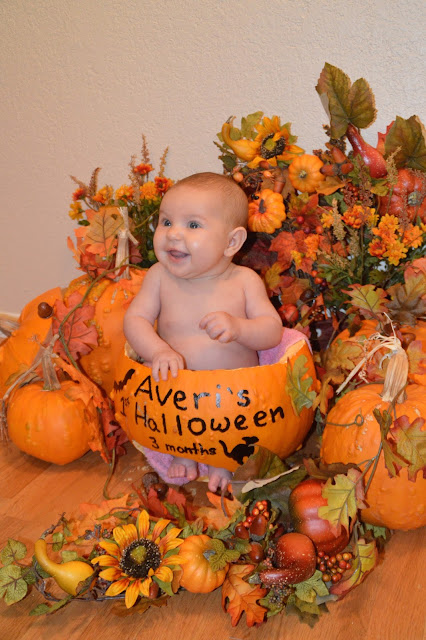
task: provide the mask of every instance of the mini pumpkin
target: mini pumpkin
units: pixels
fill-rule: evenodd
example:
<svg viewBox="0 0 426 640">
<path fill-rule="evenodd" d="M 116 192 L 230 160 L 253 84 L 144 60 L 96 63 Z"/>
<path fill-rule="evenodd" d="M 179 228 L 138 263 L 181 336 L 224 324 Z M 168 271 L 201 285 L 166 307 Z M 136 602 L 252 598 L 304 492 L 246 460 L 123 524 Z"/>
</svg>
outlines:
<svg viewBox="0 0 426 640">
<path fill-rule="evenodd" d="M 291 183 L 294 188 L 302 192 L 313 193 L 320 185 L 324 181 L 325 177 L 320 171 L 324 164 L 321 159 L 314 155 L 304 154 L 303 155 L 296 157 L 289 166 L 289 178 Z"/>
<path fill-rule="evenodd" d="M 269 189 L 264 189 L 255 195 L 255 199 L 249 203 L 248 216 L 248 226 L 251 231 L 257 232 L 272 233 L 281 226 L 286 217 L 285 209 L 281 193 L 277 193 Z"/>
<path fill-rule="evenodd" d="M 222 570 L 214 571 L 208 557 L 214 553 L 212 539 L 205 534 L 188 536 L 179 548 L 179 557 L 183 556 L 182 572 L 180 580 L 180 586 L 193 593 L 207 593 L 212 591 L 223 584 L 229 567 L 228 563 Z"/>
<path fill-rule="evenodd" d="M 426 220 L 426 175 L 422 172 L 406 168 L 398 170 L 397 182 L 391 189 L 389 194 L 380 198 L 380 203 L 379 210 L 382 215 L 389 214 L 398 217 L 406 216 L 410 222 L 414 222 L 418 215 L 424 223 Z"/>
</svg>

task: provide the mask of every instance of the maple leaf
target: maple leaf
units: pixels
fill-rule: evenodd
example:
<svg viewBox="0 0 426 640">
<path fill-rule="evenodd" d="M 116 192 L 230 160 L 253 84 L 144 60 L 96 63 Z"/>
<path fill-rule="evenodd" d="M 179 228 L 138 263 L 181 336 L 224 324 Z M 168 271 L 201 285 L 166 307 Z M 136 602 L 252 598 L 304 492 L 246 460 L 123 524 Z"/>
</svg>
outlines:
<svg viewBox="0 0 426 640">
<path fill-rule="evenodd" d="M 426 277 L 426 257 L 420 258 L 408 264 L 404 272 L 404 278 L 407 283 L 408 279 L 421 273 Z"/>
<path fill-rule="evenodd" d="M 280 300 L 282 304 L 296 304 L 300 299 L 301 294 L 306 290 L 310 288 L 310 283 L 309 279 L 297 278 L 291 277 L 290 281 L 286 282 L 285 287 L 281 289 Z"/>
<path fill-rule="evenodd" d="M 336 536 L 340 535 L 342 526 L 349 533 L 352 529 L 354 523 L 357 517 L 357 509 L 366 507 L 363 501 L 363 487 L 360 481 L 361 476 L 361 472 L 355 469 L 349 469 L 346 475 L 340 473 L 327 481 L 322 490 L 322 496 L 326 499 L 328 504 L 318 508 L 318 515 L 329 522 L 333 531 Z"/>
<path fill-rule="evenodd" d="M 376 565 L 378 560 L 378 555 L 375 541 L 367 542 L 362 537 L 356 545 L 352 566 L 353 570 L 350 576 L 333 585 L 330 590 L 331 593 L 340 597 L 345 596 L 351 590 L 360 584 Z"/>
<path fill-rule="evenodd" d="M 393 421 L 392 415 L 386 410 L 382 412 L 378 409 L 374 409 L 373 413 L 380 427 L 381 439 L 385 465 L 390 477 L 394 477 L 398 474 L 400 469 L 407 466 L 407 461 L 399 455 L 393 442 L 387 439 L 388 434 Z"/>
<path fill-rule="evenodd" d="M 268 238 L 258 237 L 250 247 L 245 247 L 240 262 L 244 266 L 251 268 L 257 271 L 264 271 L 270 267 L 274 261 L 270 251 L 270 242 Z"/>
<path fill-rule="evenodd" d="M 406 279 L 405 285 L 397 284 L 389 287 L 388 291 L 393 299 L 387 305 L 389 314 L 393 320 L 406 325 L 415 326 L 418 319 L 426 315 L 426 275 L 419 273 Z"/>
<path fill-rule="evenodd" d="M 72 513 L 67 522 L 67 528 L 69 533 L 66 534 L 67 543 L 77 542 L 79 546 L 84 545 L 84 538 L 88 531 L 93 531 L 97 524 L 100 528 L 100 536 L 105 531 L 111 530 L 123 521 L 117 514 L 122 514 L 126 512 L 130 515 L 132 508 L 139 509 L 140 507 L 139 503 L 131 499 L 128 493 L 116 499 L 104 500 L 100 504 L 82 503 L 80 504 L 76 513 Z M 88 538 L 88 542 L 93 547 L 93 539 Z"/>
<path fill-rule="evenodd" d="M 291 266 L 292 260 L 291 252 L 297 249 L 296 239 L 292 233 L 283 231 L 273 238 L 270 247 L 270 251 L 275 251 L 278 255 L 278 260 L 281 264 L 284 271 Z"/>
<path fill-rule="evenodd" d="M 266 270 L 263 277 L 267 288 L 268 294 L 270 297 L 275 294 L 279 294 L 282 288 L 287 288 L 289 284 L 293 282 L 294 278 L 283 274 L 283 267 L 279 261 L 276 261 L 273 265 Z"/>
<path fill-rule="evenodd" d="M 266 595 L 267 589 L 262 588 L 258 585 L 254 585 L 250 584 L 244 580 L 254 569 L 254 565 L 240 565 L 232 564 L 229 570 L 222 586 L 222 606 L 225 612 L 228 612 L 231 617 L 231 622 L 232 626 L 236 626 L 240 619 L 243 612 L 246 612 L 246 622 L 248 627 L 261 624 L 264 620 L 267 609 L 258 604 L 258 600 Z"/>
<path fill-rule="evenodd" d="M 234 515 L 243 505 L 235 498 L 231 501 L 224 496 L 223 501 L 226 513 L 223 512 L 221 495 L 219 496 L 210 492 L 207 492 L 207 497 L 213 507 L 204 506 L 197 509 L 196 512 L 196 516 L 202 518 L 206 527 L 211 527 L 217 530 L 226 529 L 229 525 Z"/>
<path fill-rule="evenodd" d="M 410 373 L 418 374 L 422 375 L 426 373 L 426 355 L 424 351 L 422 341 L 420 340 L 413 340 L 409 345 L 406 350 L 407 355 L 409 360 L 409 369 Z"/>
<path fill-rule="evenodd" d="M 116 251 L 116 243 L 117 235 L 120 229 L 124 228 L 124 222 L 122 217 L 116 207 L 104 207 L 96 212 L 93 211 L 87 214 L 89 225 L 83 228 L 84 234 L 83 244 L 88 252 L 104 256 L 108 256 Z"/>
<path fill-rule="evenodd" d="M 294 412 L 299 416 L 303 408 L 311 408 L 316 397 L 316 391 L 309 389 L 312 385 L 313 381 L 312 377 L 306 377 L 302 379 L 307 372 L 306 361 L 307 363 L 307 357 L 301 353 L 297 358 L 291 367 L 290 361 L 287 366 L 287 376 L 285 388 L 290 398 Z"/>
<path fill-rule="evenodd" d="M 390 430 L 393 439 L 396 443 L 396 450 L 408 463 L 408 479 L 415 482 L 417 472 L 421 471 L 424 478 L 426 478 L 426 430 L 423 428 L 425 424 L 425 420 L 420 417 L 416 418 L 411 424 L 408 417 L 404 415 L 395 420 Z"/>
<path fill-rule="evenodd" d="M 349 290 L 343 290 L 343 293 L 347 293 L 350 297 L 352 305 L 362 310 L 367 317 L 375 317 L 379 313 L 386 312 L 387 308 L 385 304 L 386 296 L 386 292 L 382 289 L 370 284 L 365 285 L 353 284 Z"/>
<path fill-rule="evenodd" d="M 61 329 L 62 335 L 73 358 L 90 353 L 93 347 L 98 345 L 98 333 L 94 325 L 87 325 L 94 317 L 95 310 L 94 306 L 86 304 L 79 308 L 75 308 L 81 301 L 83 296 L 76 291 L 68 299 L 66 304 L 60 300 L 56 301 L 54 307 L 54 316 L 52 320 L 52 327 L 53 333 L 57 333 L 60 325 L 71 310 L 74 310 L 63 325 Z M 65 351 L 62 343 L 59 339 L 55 345 L 55 352 L 67 360 L 68 356 Z"/>
</svg>

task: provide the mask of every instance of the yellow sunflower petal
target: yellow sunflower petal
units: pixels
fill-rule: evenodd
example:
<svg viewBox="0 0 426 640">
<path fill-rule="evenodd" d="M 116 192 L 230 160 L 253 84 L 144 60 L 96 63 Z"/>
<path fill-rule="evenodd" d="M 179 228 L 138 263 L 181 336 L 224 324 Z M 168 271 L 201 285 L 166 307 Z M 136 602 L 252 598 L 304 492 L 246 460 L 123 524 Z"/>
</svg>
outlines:
<svg viewBox="0 0 426 640">
<path fill-rule="evenodd" d="M 123 572 L 120 570 L 113 567 L 105 569 L 104 570 L 100 572 L 99 576 L 104 579 L 112 582 L 119 579 L 123 577 Z"/>
<path fill-rule="evenodd" d="M 91 560 L 92 564 L 97 564 L 100 566 L 112 567 L 116 567 L 120 564 L 118 559 L 111 556 L 106 555 L 102 555 L 94 558 Z"/>
<path fill-rule="evenodd" d="M 160 519 L 155 525 L 153 531 L 151 535 L 151 540 L 156 543 L 156 540 L 167 526 L 170 522 L 170 520 L 164 519 Z"/>
<path fill-rule="evenodd" d="M 146 538 L 148 534 L 150 521 L 148 512 L 146 510 L 142 510 L 137 519 L 137 525 L 139 536 L 139 538 Z"/>
<path fill-rule="evenodd" d="M 117 558 L 119 558 L 121 555 L 119 547 L 115 542 L 113 542 L 106 540 L 102 540 L 99 542 L 99 546 L 103 548 L 107 553 L 107 554 Z"/>
<path fill-rule="evenodd" d="M 155 576 L 160 580 L 164 582 L 171 582 L 173 578 L 173 573 L 171 569 L 169 567 L 165 566 L 160 566 L 155 572 Z"/>
<path fill-rule="evenodd" d="M 142 596 L 149 597 L 149 589 L 152 582 L 152 578 L 148 576 L 140 585 L 139 590 Z"/>
<path fill-rule="evenodd" d="M 184 541 L 183 539 L 174 539 L 170 540 L 165 543 L 163 543 L 163 539 L 161 539 L 158 544 L 160 551 L 163 555 L 167 553 L 169 551 L 178 547 L 182 545 Z"/>
<path fill-rule="evenodd" d="M 131 608 L 135 603 L 139 595 L 140 589 L 140 580 L 136 580 L 127 587 L 125 595 L 125 602 L 126 608 Z"/>
<path fill-rule="evenodd" d="M 123 550 L 133 542 L 138 539 L 137 530 L 134 524 L 130 524 L 117 527 L 113 530 L 113 536 L 116 541 L 119 545 L 121 550 Z"/>
<path fill-rule="evenodd" d="M 167 565 L 180 565 L 184 564 L 188 560 L 182 556 L 178 555 L 180 554 L 175 554 L 163 559 L 162 564 L 162 565 L 166 566 Z"/>
<path fill-rule="evenodd" d="M 122 578 L 122 579 L 115 582 L 111 585 L 110 586 L 105 593 L 105 595 L 110 596 L 115 596 L 123 592 L 128 586 L 130 582 L 130 578 Z"/>
</svg>

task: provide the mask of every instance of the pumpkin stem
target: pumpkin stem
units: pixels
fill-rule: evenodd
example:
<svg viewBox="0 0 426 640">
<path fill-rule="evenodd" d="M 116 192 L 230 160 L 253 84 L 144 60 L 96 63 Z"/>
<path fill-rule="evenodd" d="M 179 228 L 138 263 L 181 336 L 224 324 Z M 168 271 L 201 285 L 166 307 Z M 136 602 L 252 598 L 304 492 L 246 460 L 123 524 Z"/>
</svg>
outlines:
<svg viewBox="0 0 426 640">
<path fill-rule="evenodd" d="M 118 267 L 122 265 L 126 267 L 120 275 L 120 273 L 116 276 L 115 281 L 125 278 L 130 280 L 129 263 L 129 239 L 136 245 L 139 243 L 129 230 L 129 219 L 127 207 L 119 207 L 119 210 L 122 216 L 124 223 L 124 229 L 120 229 L 118 233 L 118 244 L 117 248 L 115 266 Z"/>
<path fill-rule="evenodd" d="M 17 318 L 13 318 L 12 316 L 5 314 L 0 314 L 0 331 L 4 336 L 9 337 L 15 330 L 19 328 L 20 324 Z"/>
<path fill-rule="evenodd" d="M 59 390 L 61 387 L 57 374 L 52 361 L 51 353 L 48 349 L 44 349 L 41 358 L 42 374 L 43 372 L 44 389 L 50 391 Z"/>
</svg>

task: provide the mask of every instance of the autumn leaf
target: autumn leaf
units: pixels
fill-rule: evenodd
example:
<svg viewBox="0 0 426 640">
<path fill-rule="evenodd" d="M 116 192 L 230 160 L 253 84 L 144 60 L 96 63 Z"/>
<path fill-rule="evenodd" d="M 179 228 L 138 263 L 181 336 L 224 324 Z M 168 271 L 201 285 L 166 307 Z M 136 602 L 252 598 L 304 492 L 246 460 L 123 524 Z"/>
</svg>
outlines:
<svg viewBox="0 0 426 640">
<path fill-rule="evenodd" d="M 85 229 L 84 241 L 84 245 L 87 251 L 102 256 L 108 256 L 116 250 L 115 246 L 117 235 L 120 229 L 124 228 L 124 222 L 122 217 L 116 207 L 104 207 L 96 212 L 91 212 L 87 216 L 90 224 L 82 229 Z"/>
<path fill-rule="evenodd" d="M 254 569 L 254 565 L 237 565 L 235 564 L 230 567 L 222 587 L 222 606 L 225 612 L 228 612 L 231 617 L 231 622 L 232 626 L 236 626 L 240 619 L 243 612 L 246 612 L 246 622 L 248 627 L 261 624 L 264 620 L 267 609 L 258 604 L 258 600 L 265 596 L 268 591 L 259 586 L 250 584 L 244 580 Z"/>
<path fill-rule="evenodd" d="M 276 261 L 271 267 L 266 270 L 263 277 L 266 285 L 269 296 L 280 293 L 281 288 L 287 288 L 288 284 L 293 281 L 293 277 L 283 274 L 283 267 L 280 262 Z"/>
<path fill-rule="evenodd" d="M 414 115 L 407 119 L 397 116 L 386 137 L 385 144 L 385 152 L 387 157 L 396 152 L 394 159 L 397 168 L 406 167 L 422 171 L 426 171 L 426 146 L 425 133 L 422 124 L 417 116 Z"/>
<path fill-rule="evenodd" d="M 290 281 L 288 281 L 284 288 L 281 289 L 280 300 L 282 304 L 296 304 L 300 299 L 301 294 L 306 290 L 310 289 L 310 282 L 308 278 L 300 278 L 290 277 Z"/>
<path fill-rule="evenodd" d="M 385 465 L 390 477 L 394 477 L 398 474 L 400 469 L 407 466 L 406 460 L 399 455 L 396 450 L 393 442 L 389 441 L 387 437 L 393 422 L 392 415 L 386 410 L 382 412 L 378 409 L 374 409 L 373 413 L 380 427 L 381 441 L 383 452 Z"/>
<path fill-rule="evenodd" d="M 301 353 L 297 358 L 291 367 L 290 361 L 287 366 L 287 376 L 285 388 L 290 398 L 294 412 L 299 415 L 304 408 L 311 408 L 316 397 L 316 391 L 309 389 L 312 385 L 313 381 L 312 377 L 307 377 L 303 378 L 307 372 L 306 361 L 307 363 L 307 357 Z"/>
<path fill-rule="evenodd" d="M 357 517 L 357 509 L 366 507 L 363 501 L 363 486 L 360 481 L 361 477 L 361 472 L 355 469 L 349 469 L 346 475 L 338 474 L 332 479 L 328 479 L 322 490 L 322 497 L 327 500 L 327 505 L 318 508 L 318 515 L 329 522 L 333 531 L 336 536 L 340 535 L 342 526 L 349 533 L 352 529 L 354 523 Z"/>
<path fill-rule="evenodd" d="M 370 284 L 365 285 L 353 284 L 349 290 L 343 290 L 343 293 L 348 294 L 352 305 L 363 311 L 366 317 L 374 317 L 379 313 L 387 311 L 387 307 L 385 304 L 386 296 L 386 292 L 382 289 Z"/>
<path fill-rule="evenodd" d="M 390 433 L 393 439 L 396 443 L 396 450 L 408 463 L 408 479 L 415 482 L 417 472 L 422 472 L 423 477 L 426 478 L 426 430 L 423 428 L 425 424 L 425 420 L 420 417 L 416 418 L 411 424 L 408 417 L 404 415 L 396 419 L 390 429 Z"/>
<path fill-rule="evenodd" d="M 52 320 L 52 330 L 54 334 L 58 332 L 60 326 L 66 316 L 70 313 L 69 317 L 61 327 L 61 333 L 73 358 L 90 353 L 93 347 L 98 345 L 98 333 L 94 324 L 88 324 L 94 317 L 95 309 L 93 305 L 85 304 L 81 307 L 75 308 L 80 304 L 83 297 L 80 293 L 76 291 L 68 299 L 66 304 L 60 300 L 56 301 L 54 307 L 54 316 Z M 55 345 L 55 352 L 68 361 L 68 356 L 61 341 L 59 339 Z"/>
<path fill-rule="evenodd" d="M 374 541 L 368 542 L 361 538 L 356 545 L 354 552 L 354 559 L 352 563 L 352 572 L 348 578 L 345 578 L 331 587 L 330 592 L 341 597 L 345 596 L 348 592 L 360 584 L 365 578 L 376 566 L 378 558 L 377 548 Z"/>
<path fill-rule="evenodd" d="M 99 504 L 83 503 L 79 505 L 77 512 L 71 514 L 67 522 L 67 529 L 66 538 L 67 544 L 76 543 L 80 546 L 86 544 L 93 546 L 93 540 L 84 541 L 88 531 L 92 533 L 97 525 L 100 535 L 104 532 L 112 529 L 124 521 L 119 515 L 126 513 L 131 516 L 133 509 L 140 509 L 139 503 L 133 499 L 131 499 L 129 494 L 125 494 L 117 499 L 105 500 Z"/>
<path fill-rule="evenodd" d="M 203 506 L 196 509 L 196 516 L 201 518 L 206 526 L 207 527 L 211 527 L 216 530 L 225 529 L 227 528 L 232 520 L 234 515 L 243 505 L 235 498 L 231 501 L 225 497 L 223 499 L 223 503 L 226 512 L 225 514 L 222 508 L 222 497 L 207 491 L 207 497 L 209 501 L 213 506 Z"/>
<path fill-rule="evenodd" d="M 22 576 L 22 569 L 14 564 L 10 564 L 10 565 L 0 568 L 0 598 L 4 598 L 6 605 L 11 605 L 23 599 L 27 593 L 28 587 L 27 583 Z"/>
<path fill-rule="evenodd" d="M 321 597 L 329 594 L 328 589 L 323 580 L 321 571 L 317 570 L 309 579 L 295 585 L 295 593 L 298 598 L 303 601 L 312 603 L 315 602 L 317 595 Z"/>
<path fill-rule="evenodd" d="M 282 231 L 277 236 L 272 239 L 270 246 L 270 251 L 277 252 L 278 256 L 278 260 L 281 265 L 283 270 L 287 270 L 291 266 L 292 260 L 291 252 L 297 250 L 296 240 L 293 233 Z"/>
<path fill-rule="evenodd" d="M 407 355 L 409 360 L 409 369 L 410 373 L 423 375 L 426 374 L 426 354 L 423 348 L 422 340 L 413 340 L 409 345 L 406 350 Z"/>
</svg>

